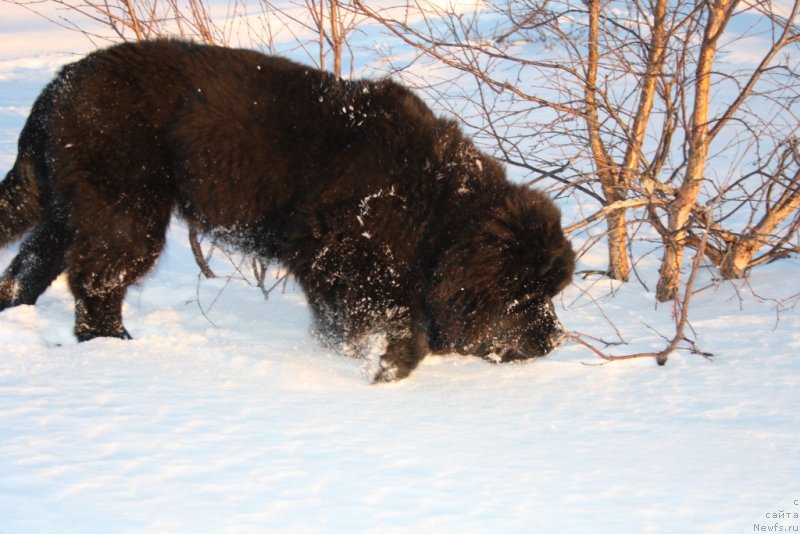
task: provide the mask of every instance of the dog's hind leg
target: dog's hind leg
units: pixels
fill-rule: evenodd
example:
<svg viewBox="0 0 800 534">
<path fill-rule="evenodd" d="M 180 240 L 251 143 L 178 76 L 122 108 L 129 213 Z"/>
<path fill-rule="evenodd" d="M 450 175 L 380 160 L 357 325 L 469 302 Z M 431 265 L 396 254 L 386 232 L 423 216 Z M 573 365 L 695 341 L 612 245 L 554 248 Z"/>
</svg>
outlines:
<svg viewBox="0 0 800 534">
<path fill-rule="evenodd" d="M 75 299 L 75 322 L 74 333 L 79 341 L 86 341 L 98 337 L 114 337 L 127 339 L 131 337 L 123 326 L 122 315 L 122 304 L 128 287 L 141 279 L 154 265 L 164 245 L 166 230 L 170 216 L 170 205 L 143 197 L 121 206 L 103 206 L 110 209 L 105 215 L 97 218 L 94 224 L 81 224 L 67 252 L 68 278 L 70 287 Z"/>
<path fill-rule="evenodd" d="M 65 268 L 65 252 L 72 239 L 72 231 L 61 220 L 45 219 L 24 240 L 17 255 L 0 278 L 0 310 L 23 304 L 34 305 L 38 298 Z"/>
</svg>

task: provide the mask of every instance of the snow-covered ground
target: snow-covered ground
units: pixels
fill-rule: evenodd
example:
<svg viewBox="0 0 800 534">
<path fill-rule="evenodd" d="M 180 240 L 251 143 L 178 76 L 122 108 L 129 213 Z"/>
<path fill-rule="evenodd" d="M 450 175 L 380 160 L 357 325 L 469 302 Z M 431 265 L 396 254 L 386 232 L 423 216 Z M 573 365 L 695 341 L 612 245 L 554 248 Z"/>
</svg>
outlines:
<svg viewBox="0 0 800 534">
<path fill-rule="evenodd" d="M 685 352 L 674 353 L 664 368 L 647 359 L 593 366 L 601 362 L 580 345 L 565 346 L 549 357 L 528 364 L 497 366 L 470 357 L 430 357 L 405 382 L 370 386 L 366 363 L 327 351 L 309 337 L 309 313 L 301 293 L 290 283 L 265 301 L 259 290 L 241 281 L 199 279 L 183 227 L 175 224 L 157 269 L 128 294 L 124 316 L 135 341 L 98 340 L 78 345 L 72 336 L 72 299 L 62 278 L 35 305 L 0 312 L 0 532 L 261 532 L 265 531 L 574 532 L 748 532 L 800 530 L 800 318 L 796 307 L 777 311 L 774 299 L 800 292 L 800 261 L 792 259 L 759 268 L 747 283 L 711 284 L 711 272 L 702 272 L 701 290 L 693 299 L 691 321 L 700 348 L 716 355 L 713 361 Z M 0 169 L 6 170 L 14 160 L 16 138 L 32 100 L 57 66 L 92 46 L 3 2 L 0 6 Z M 671 306 L 655 306 L 653 295 L 636 282 L 620 285 L 594 278 L 575 281 L 560 301 L 559 314 L 568 328 L 613 340 L 615 326 L 629 344 L 608 350 L 618 353 L 660 349 L 672 331 Z M 582 259 L 581 269 L 603 267 L 603 254 L 598 249 Z M 652 286 L 657 266 L 644 262 L 640 272 Z M 15 253 L 13 247 L 0 252 L 0 265 L 5 266 Z M 229 274 L 232 267 L 219 259 L 213 267 Z"/>
</svg>

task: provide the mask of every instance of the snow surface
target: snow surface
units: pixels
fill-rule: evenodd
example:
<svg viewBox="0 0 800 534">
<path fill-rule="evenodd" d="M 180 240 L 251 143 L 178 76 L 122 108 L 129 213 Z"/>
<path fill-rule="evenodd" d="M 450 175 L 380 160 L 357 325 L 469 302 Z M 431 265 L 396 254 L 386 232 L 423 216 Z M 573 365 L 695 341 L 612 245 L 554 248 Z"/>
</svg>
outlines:
<svg viewBox="0 0 800 534">
<path fill-rule="evenodd" d="M 795 307 L 778 311 L 774 300 L 800 292 L 797 258 L 759 268 L 747 283 L 711 283 L 711 273 L 705 271 L 692 307 L 691 324 L 701 349 L 715 353 L 714 361 L 686 352 L 674 353 L 664 368 L 647 359 L 601 365 L 583 346 L 566 346 L 547 358 L 525 364 L 494 365 L 471 357 L 429 357 L 407 380 L 392 385 L 369 385 L 368 363 L 333 353 L 317 345 L 309 335 L 309 313 L 302 294 L 290 283 L 265 301 L 259 290 L 240 280 L 201 280 L 188 247 L 185 228 L 176 223 L 157 269 L 128 295 L 124 316 L 134 341 L 98 340 L 78 345 L 71 334 L 73 302 L 62 277 L 32 306 L 22 306 L 0 313 L 0 532 L 261 532 L 265 531 L 566 532 L 755 532 L 761 527 L 799 530 L 800 468 L 800 315 Z M 0 12 L 0 169 L 13 163 L 16 138 L 31 103 L 56 66 L 91 48 L 88 43 L 74 44 L 74 33 L 49 29 L 3 2 Z M 617 353 L 660 349 L 672 331 L 671 305 L 655 305 L 653 294 L 634 281 L 623 285 L 593 278 L 576 280 L 559 301 L 559 314 L 567 328 L 614 340 L 616 327 L 629 345 L 608 349 Z M 598 248 L 582 258 L 581 269 L 602 268 L 604 255 Z M 652 259 L 638 266 L 651 287 L 657 268 Z M 0 265 L 7 265 L 16 248 L 0 251 Z M 213 268 L 231 274 L 233 269 L 219 258 Z"/>
</svg>

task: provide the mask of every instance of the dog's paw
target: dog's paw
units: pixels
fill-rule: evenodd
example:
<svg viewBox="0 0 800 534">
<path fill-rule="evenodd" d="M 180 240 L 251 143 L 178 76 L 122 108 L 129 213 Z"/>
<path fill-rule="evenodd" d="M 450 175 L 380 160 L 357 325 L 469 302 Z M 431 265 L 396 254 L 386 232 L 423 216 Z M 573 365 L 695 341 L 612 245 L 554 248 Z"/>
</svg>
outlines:
<svg viewBox="0 0 800 534">
<path fill-rule="evenodd" d="M 412 369 L 403 368 L 382 358 L 378 363 L 378 369 L 373 378 L 372 384 L 385 383 L 389 383 L 396 382 L 405 378 L 411 373 Z"/>
</svg>

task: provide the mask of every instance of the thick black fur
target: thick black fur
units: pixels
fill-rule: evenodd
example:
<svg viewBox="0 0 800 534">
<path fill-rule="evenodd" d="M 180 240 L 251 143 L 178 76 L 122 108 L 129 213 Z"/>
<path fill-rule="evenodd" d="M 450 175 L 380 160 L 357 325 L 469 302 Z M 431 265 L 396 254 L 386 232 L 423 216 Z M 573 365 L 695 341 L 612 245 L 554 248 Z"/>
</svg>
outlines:
<svg viewBox="0 0 800 534">
<path fill-rule="evenodd" d="M 151 269 L 164 244 L 167 225 L 174 212 L 201 230 L 225 237 L 245 250 L 284 263 L 304 288 L 320 330 L 337 340 L 356 343 L 373 332 L 387 335 L 377 381 L 405 378 L 428 352 L 460 352 L 506 361 L 544 355 L 560 343 L 563 333 L 550 301 L 570 280 L 575 256 L 561 229 L 559 212 L 542 193 L 508 182 L 500 165 L 475 148 L 453 122 L 438 118 L 410 91 L 391 81 L 342 81 L 327 73 L 255 52 L 165 40 L 117 45 L 65 67 L 40 95 L 20 136 L 17 161 L 0 186 L 0 246 L 28 234 L 0 282 L 0 308 L 34 303 L 55 277 L 65 270 L 76 301 L 75 335 L 82 341 L 101 336 L 129 337 L 122 323 L 121 307 L 127 288 Z"/>
</svg>

